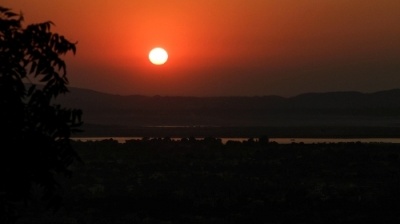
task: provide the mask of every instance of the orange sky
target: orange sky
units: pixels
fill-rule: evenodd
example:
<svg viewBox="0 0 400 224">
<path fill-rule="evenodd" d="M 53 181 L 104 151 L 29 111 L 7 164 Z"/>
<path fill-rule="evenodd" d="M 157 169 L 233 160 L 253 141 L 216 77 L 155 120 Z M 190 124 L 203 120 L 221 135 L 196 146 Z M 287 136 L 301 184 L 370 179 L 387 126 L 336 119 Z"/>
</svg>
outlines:
<svg viewBox="0 0 400 224">
<path fill-rule="evenodd" d="M 109 93 L 122 94 L 214 96 L 227 95 L 268 95 L 272 94 L 290 96 L 306 92 L 318 92 L 351 90 L 368 92 L 400 87 L 400 0 L 367 1 L 363 0 L 228 0 L 204 0 L 200 1 L 174 0 L 148 0 L 144 1 L 126 0 L 101 1 L 93 0 L 3 0 L 1 5 L 24 13 L 26 24 L 52 20 L 55 24 L 54 31 L 64 35 L 71 41 L 77 41 L 77 54 L 66 58 L 70 86 L 86 88 Z M 146 56 L 152 47 L 164 47 L 169 53 L 169 60 L 164 66 L 151 65 Z"/>
</svg>

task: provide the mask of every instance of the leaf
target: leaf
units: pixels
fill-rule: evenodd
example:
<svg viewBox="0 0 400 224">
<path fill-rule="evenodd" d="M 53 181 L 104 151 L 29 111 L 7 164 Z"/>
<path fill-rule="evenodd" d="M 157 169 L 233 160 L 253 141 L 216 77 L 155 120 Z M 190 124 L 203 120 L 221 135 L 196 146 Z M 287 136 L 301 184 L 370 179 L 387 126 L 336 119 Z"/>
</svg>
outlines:
<svg viewBox="0 0 400 224">
<path fill-rule="evenodd" d="M 71 46 L 74 56 L 76 53 L 76 45 L 74 44 L 72 44 L 72 48 Z"/>
<path fill-rule="evenodd" d="M 55 79 L 52 79 L 48 81 L 46 86 L 50 86 L 54 84 L 55 83 Z"/>
<path fill-rule="evenodd" d="M 53 76 L 51 73 L 46 75 L 39 81 L 42 82 L 46 82 L 52 79 L 53 77 Z"/>
<path fill-rule="evenodd" d="M 30 74 L 34 72 L 37 66 L 37 63 L 34 61 L 33 60 L 31 67 L 29 74 L 30 72 Z"/>
<path fill-rule="evenodd" d="M 64 71 L 63 72 L 63 74 L 66 74 L 66 65 L 64 61 L 60 61 L 58 64 L 59 71 L 60 70 Z"/>
<path fill-rule="evenodd" d="M 35 77 L 39 75 L 42 71 L 43 69 L 44 71 L 44 65 L 42 61 L 43 60 L 39 60 L 37 66 L 35 74 Z"/>
<path fill-rule="evenodd" d="M 13 17 L 18 15 L 18 14 L 11 12 L 5 12 L 4 14 L 8 17 Z"/>
<path fill-rule="evenodd" d="M 31 85 L 31 86 L 28 90 L 28 95 L 32 95 L 32 94 L 35 90 L 36 89 L 36 85 Z"/>
<path fill-rule="evenodd" d="M 0 12 L 7 12 L 11 10 L 9 8 L 1 7 L 0 5 Z"/>
</svg>

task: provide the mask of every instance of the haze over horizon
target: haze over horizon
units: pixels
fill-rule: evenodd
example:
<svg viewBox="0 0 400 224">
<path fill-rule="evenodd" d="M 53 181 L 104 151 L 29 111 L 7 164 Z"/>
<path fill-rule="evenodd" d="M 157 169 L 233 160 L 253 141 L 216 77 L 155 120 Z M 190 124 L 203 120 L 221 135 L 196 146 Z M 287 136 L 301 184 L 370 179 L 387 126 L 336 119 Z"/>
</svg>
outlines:
<svg viewBox="0 0 400 224">
<path fill-rule="evenodd" d="M 104 94 L 118 96 L 132 96 L 155 97 L 185 97 L 192 98 L 190 97 L 199 98 L 216 98 L 223 97 L 221 98 L 230 97 L 266 97 L 273 96 L 285 98 L 292 98 L 308 94 L 322 94 L 349 93 L 372 94 L 400 90 L 400 88 L 396 88 L 384 89 L 373 91 L 366 91 L 348 90 L 326 91 L 316 91 L 300 92 L 295 94 L 287 95 L 283 95 L 271 93 L 272 94 L 255 95 L 257 94 L 251 95 L 252 94 L 246 95 L 209 95 L 183 95 L 163 94 L 165 95 L 159 94 L 149 94 L 131 93 L 123 94 L 117 93 L 98 90 L 94 89 L 78 87 L 73 86 L 69 86 L 69 92 L 74 91 L 76 89 L 87 91 L 92 91 L 100 94 Z"/>
<path fill-rule="evenodd" d="M 139 1 L 119 0 L 111 1 L 87 1 L 3 0 L 2 5 L 24 15 L 25 25 L 51 20 L 55 25 L 52 30 L 63 35 L 69 40 L 77 43 L 77 54 L 66 56 L 69 86 L 122 95 L 201 96 L 245 96 L 276 95 L 288 97 L 310 92 L 357 91 L 365 93 L 400 88 L 400 12 L 400 1 L 394 0 L 371 1 L 353 0 L 336 0 L 278 1 L 262 0 L 242 1 L 238 0 L 204 1 L 163 1 L 159 0 Z M 168 51 L 169 59 L 164 65 L 156 66 L 148 62 L 148 52 L 155 47 L 163 47 Z"/>
</svg>

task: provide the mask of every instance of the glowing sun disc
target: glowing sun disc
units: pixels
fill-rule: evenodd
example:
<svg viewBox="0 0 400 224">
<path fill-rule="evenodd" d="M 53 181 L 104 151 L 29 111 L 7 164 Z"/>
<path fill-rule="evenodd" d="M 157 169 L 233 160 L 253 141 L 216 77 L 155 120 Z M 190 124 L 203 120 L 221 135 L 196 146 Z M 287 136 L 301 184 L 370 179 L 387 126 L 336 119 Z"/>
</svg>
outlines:
<svg viewBox="0 0 400 224">
<path fill-rule="evenodd" d="M 158 47 L 151 50 L 148 57 L 149 57 L 150 62 L 156 65 L 161 65 L 165 63 L 167 61 L 168 57 L 168 53 L 162 48 L 161 48 Z"/>
</svg>

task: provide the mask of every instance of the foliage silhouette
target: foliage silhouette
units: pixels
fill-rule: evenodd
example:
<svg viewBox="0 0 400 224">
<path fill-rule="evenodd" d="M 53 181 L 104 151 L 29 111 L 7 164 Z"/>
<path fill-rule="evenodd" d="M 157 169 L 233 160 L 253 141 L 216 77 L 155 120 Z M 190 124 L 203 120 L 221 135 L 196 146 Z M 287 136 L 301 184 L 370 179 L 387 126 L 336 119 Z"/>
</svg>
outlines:
<svg viewBox="0 0 400 224">
<path fill-rule="evenodd" d="M 10 9 L 0 6 L 0 142 L 1 146 L 0 167 L 1 180 L 0 185 L 0 203 L 1 223 L 11 222 L 13 218 L 11 214 L 12 206 L 21 201 L 28 202 L 32 195 L 32 187 L 38 188 L 43 191 L 43 198 L 51 208 L 56 208 L 60 197 L 59 190 L 61 189 L 56 180 L 58 174 L 71 175 L 69 167 L 79 157 L 71 145 L 70 136 L 73 132 L 80 131 L 82 110 L 76 109 L 68 109 L 52 103 L 57 96 L 68 92 L 68 80 L 66 76 L 66 65 L 61 57 L 69 52 L 76 53 L 76 43 L 71 43 L 63 36 L 56 33 L 52 33 L 50 29 L 53 24 L 51 21 L 29 25 L 23 28 L 22 23 L 24 19 L 22 15 L 15 13 Z"/>
</svg>

